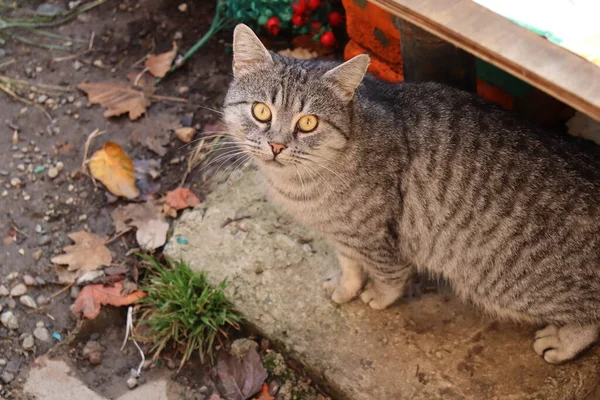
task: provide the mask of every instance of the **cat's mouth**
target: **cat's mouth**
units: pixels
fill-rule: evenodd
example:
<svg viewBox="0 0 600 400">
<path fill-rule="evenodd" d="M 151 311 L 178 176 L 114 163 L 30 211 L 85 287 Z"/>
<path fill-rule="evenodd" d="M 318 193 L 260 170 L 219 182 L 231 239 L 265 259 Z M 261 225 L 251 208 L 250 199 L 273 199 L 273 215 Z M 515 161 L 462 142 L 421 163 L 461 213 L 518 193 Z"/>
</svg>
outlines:
<svg viewBox="0 0 600 400">
<path fill-rule="evenodd" d="M 263 160 L 264 163 L 271 166 L 278 167 L 282 167 L 285 165 L 275 159 L 270 159 L 268 160 Z"/>
</svg>

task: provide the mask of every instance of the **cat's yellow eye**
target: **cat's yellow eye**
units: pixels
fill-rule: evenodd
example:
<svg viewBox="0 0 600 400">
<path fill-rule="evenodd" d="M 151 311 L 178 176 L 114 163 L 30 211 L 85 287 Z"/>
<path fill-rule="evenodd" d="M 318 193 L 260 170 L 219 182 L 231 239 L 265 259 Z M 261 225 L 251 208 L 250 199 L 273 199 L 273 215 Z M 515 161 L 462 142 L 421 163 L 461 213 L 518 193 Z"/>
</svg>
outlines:
<svg viewBox="0 0 600 400">
<path fill-rule="evenodd" d="M 267 122 L 271 120 L 272 114 L 270 108 L 264 103 L 260 103 L 260 102 L 254 104 L 252 110 L 253 115 L 258 121 L 263 122 Z"/>
<path fill-rule="evenodd" d="M 297 126 L 298 130 L 303 133 L 309 133 L 313 131 L 317 128 L 318 124 L 318 120 L 316 116 L 314 115 L 306 115 L 301 117 L 298 121 Z"/>
</svg>

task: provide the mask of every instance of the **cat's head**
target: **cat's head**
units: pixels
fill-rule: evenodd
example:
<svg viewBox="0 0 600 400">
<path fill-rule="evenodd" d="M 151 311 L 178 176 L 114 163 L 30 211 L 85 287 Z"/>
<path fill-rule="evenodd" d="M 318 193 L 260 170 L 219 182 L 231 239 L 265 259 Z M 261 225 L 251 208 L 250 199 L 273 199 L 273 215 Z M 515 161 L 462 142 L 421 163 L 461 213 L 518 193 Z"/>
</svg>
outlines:
<svg viewBox="0 0 600 400">
<path fill-rule="evenodd" d="M 241 24 L 235 28 L 233 44 L 233 78 L 224 105 L 224 118 L 230 133 L 242 148 L 252 155 L 262 167 L 275 170 L 296 169 L 296 164 L 307 158 L 322 163 L 335 158 L 335 153 L 343 150 L 351 132 L 352 116 L 352 101 L 369 65 L 369 57 L 361 54 L 342 64 L 317 61 L 297 60 L 269 52 L 248 26 Z"/>
</svg>

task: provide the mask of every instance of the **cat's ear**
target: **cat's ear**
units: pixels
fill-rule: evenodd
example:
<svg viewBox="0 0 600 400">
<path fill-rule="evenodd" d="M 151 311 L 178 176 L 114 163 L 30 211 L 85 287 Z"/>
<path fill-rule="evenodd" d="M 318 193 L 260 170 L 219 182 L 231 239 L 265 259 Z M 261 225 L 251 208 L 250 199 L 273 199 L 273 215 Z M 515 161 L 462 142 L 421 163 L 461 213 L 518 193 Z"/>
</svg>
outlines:
<svg viewBox="0 0 600 400">
<path fill-rule="evenodd" d="M 238 77 L 264 64 L 272 64 L 273 60 L 269 52 L 250 28 L 244 24 L 238 24 L 235 28 L 233 38 L 233 71 L 234 77 Z"/>
<path fill-rule="evenodd" d="M 343 100 L 350 101 L 354 95 L 355 91 L 360 84 L 365 74 L 370 63 L 370 57 L 366 54 L 360 54 L 324 74 L 324 78 L 332 83 Z"/>
</svg>

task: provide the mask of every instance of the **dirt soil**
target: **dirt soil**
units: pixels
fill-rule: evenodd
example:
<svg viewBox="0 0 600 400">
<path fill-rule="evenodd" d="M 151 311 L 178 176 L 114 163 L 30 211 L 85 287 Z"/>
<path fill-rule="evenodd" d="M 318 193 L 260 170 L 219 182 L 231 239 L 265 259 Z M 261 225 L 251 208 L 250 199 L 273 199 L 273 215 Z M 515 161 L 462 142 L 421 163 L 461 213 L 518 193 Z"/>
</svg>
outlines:
<svg viewBox="0 0 600 400">
<path fill-rule="evenodd" d="M 118 142 L 132 159 L 160 159 L 162 167 L 157 181 L 162 186 L 156 197 L 178 186 L 186 167 L 186 157 L 189 152 L 171 131 L 166 153 L 162 158 L 143 146 L 132 143 L 131 132 L 138 128 L 147 129 L 158 123 L 178 127 L 180 122 L 200 128 L 217 120 L 217 113 L 207 110 L 220 108 L 230 79 L 231 57 L 227 47 L 232 32 L 220 32 L 180 70 L 159 84 L 156 95 L 187 98 L 187 103 L 164 101 L 153 102 L 143 120 L 132 122 L 126 117 L 106 119 L 99 105 L 89 105 L 85 94 L 75 88 L 82 81 L 99 82 L 117 79 L 126 81 L 128 71 L 141 71 L 146 54 L 168 51 L 176 38 L 180 49 L 189 49 L 210 26 L 215 2 L 203 1 L 189 2 L 185 13 L 178 9 L 179 2 L 164 0 L 120 1 L 109 1 L 51 31 L 82 40 L 84 46 L 70 52 L 48 50 L 10 40 L 0 50 L 0 75 L 27 81 L 34 85 L 58 85 L 71 89 L 61 95 L 39 93 L 30 87 L 17 90 L 17 95 L 32 101 L 36 106 L 25 104 L 0 91 L 0 228 L 2 256 L 0 263 L 0 285 L 10 291 L 19 284 L 26 283 L 26 293 L 38 303 L 35 309 L 22 304 L 19 297 L 0 292 L 0 312 L 10 311 L 17 317 L 19 328 L 11 331 L 0 324 L 0 397 L 19 398 L 19 388 L 33 360 L 69 338 L 77 325 L 69 309 L 78 292 L 77 286 L 60 291 L 66 286 L 58 283 L 55 268 L 50 259 L 71 243 L 67 233 L 85 230 L 102 237 L 113 237 L 115 230 L 110 214 L 122 201 L 109 203 L 104 189 L 81 172 L 85 143 L 89 134 L 97 128 L 108 132 L 92 142 L 90 154 L 108 141 Z M 80 375 L 91 388 L 113 399 L 122 388 L 130 369 L 140 363 L 137 352 L 124 355 L 118 351 L 124 330 L 123 309 L 118 318 L 110 319 L 104 328 L 77 339 L 71 347 L 54 349 L 55 352 L 69 354 L 78 363 Z M 129 233 L 109 245 L 115 266 L 133 266 L 137 261 L 126 252 L 136 246 L 134 235 Z M 99 340 L 107 351 L 100 367 L 93 367 L 81 357 L 81 348 L 90 338 Z M 207 371 L 199 366 L 177 378 L 197 390 L 211 381 L 205 377 Z M 188 176 L 189 186 L 201 199 L 206 190 L 199 170 Z M 40 1 L 23 2 L 10 16 L 33 16 Z M 37 327 L 53 337 L 36 336 L 32 348 L 29 337 Z M 93 50 L 81 55 L 89 40 L 94 33 Z M 204 398 L 207 392 L 205 387 L 196 397 L 190 392 L 191 398 Z M 59 174 L 51 178 L 53 167 Z M 115 381 L 119 383 L 120 390 L 114 390 Z M 51 116 L 51 120 L 42 112 L 41 107 Z M 66 1 L 52 3 L 65 6 Z"/>
</svg>

